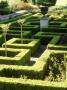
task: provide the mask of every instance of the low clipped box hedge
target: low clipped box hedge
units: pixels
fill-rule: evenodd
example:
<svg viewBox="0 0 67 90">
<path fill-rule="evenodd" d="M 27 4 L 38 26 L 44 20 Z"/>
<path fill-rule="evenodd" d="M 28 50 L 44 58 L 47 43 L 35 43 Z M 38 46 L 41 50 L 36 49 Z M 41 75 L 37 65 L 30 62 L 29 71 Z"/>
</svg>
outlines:
<svg viewBox="0 0 67 90">
<path fill-rule="evenodd" d="M 6 36 L 7 40 L 11 39 L 12 38 L 20 38 L 21 36 L 21 32 L 19 31 L 10 30 L 12 31 L 8 31 Z M 25 38 L 31 38 L 32 34 L 31 31 L 23 31 L 22 33 L 22 37 Z"/>
<path fill-rule="evenodd" d="M 51 82 L 38 80 L 34 80 L 22 79 L 15 79 L 17 78 L 13 79 L 15 78 L 10 78 L 0 77 L 0 89 L 7 90 L 11 89 L 12 90 L 34 90 L 32 89 L 39 90 L 47 90 L 45 89 L 50 90 L 48 89 L 53 90 L 66 90 L 67 88 L 67 84 L 66 86 L 67 82 L 67 81 L 61 82 Z M 7 86 L 8 86 L 8 87 L 7 88 Z"/>
<path fill-rule="evenodd" d="M 66 90 L 67 88 L 67 81 L 59 82 L 52 82 L 40 80 L 35 80 L 25 79 L 17 78 L 19 79 L 15 78 L 10 78 L 0 77 L 0 89 L 3 90 Z"/>
<path fill-rule="evenodd" d="M 35 53 L 35 51 L 39 48 L 40 44 L 40 40 L 36 39 L 22 39 L 23 41 L 23 43 L 21 43 L 21 39 L 19 38 L 13 38 L 9 40 L 6 42 L 7 47 L 10 48 L 25 49 L 23 48 L 28 49 L 32 50 L 31 51 L 31 54 Z M 4 46 L 5 46 L 5 44 L 1 45 Z"/>
<path fill-rule="evenodd" d="M 47 50 L 45 51 L 44 52 L 38 59 L 36 63 L 32 66 L 24 66 L 10 65 L 11 66 L 7 65 L 0 65 L 0 76 L 3 77 L 12 77 L 12 76 L 16 78 L 24 77 L 25 75 L 26 78 L 33 79 L 40 79 L 45 80 L 44 76 L 45 78 L 45 76 L 48 77 L 48 76 L 45 75 L 49 72 L 47 72 L 48 70 L 47 69 L 49 64 L 53 64 L 50 62 L 51 63 L 47 63 L 51 60 L 49 60 L 51 57 L 51 55 L 53 55 L 55 60 L 62 60 L 62 58 L 65 63 L 66 61 L 65 57 L 66 58 L 64 55 L 67 55 L 67 51 L 61 50 L 63 51 L 55 50 Z M 67 79 L 63 78 L 65 79 L 61 81 L 63 81 Z M 52 68 L 55 70 L 55 68 L 53 67 Z M 55 72 L 52 73 L 55 75 Z M 60 70 L 58 67 L 56 68 Z M 50 80 L 52 79 L 48 80 L 48 81 L 52 81 Z M 49 76 L 52 78 L 54 77 Z M 58 56 L 57 57 L 57 58 L 54 57 Z M 58 72 L 57 75 L 59 74 Z M 54 59 L 50 59 L 52 60 Z M 55 64 L 54 62 L 53 66 L 54 64 Z M 62 78 L 61 76 L 60 78 Z M 53 80 L 54 82 L 54 79 Z"/>
<path fill-rule="evenodd" d="M 65 22 L 61 24 L 62 29 L 63 28 L 67 28 L 67 22 Z"/>
<path fill-rule="evenodd" d="M 67 28 L 57 27 L 53 26 L 55 27 L 46 27 L 41 30 L 44 32 L 50 32 L 63 33 L 67 33 Z"/>
<path fill-rule="evenodd" d="M 27 23 L 27 25 L 40 25 L 40 21 L 38 20 L 39 21 L 35 21 L 34 18 L 32 23 L 32 20 L 29 20 Z"/>
<path fill-rule="evenodd" d="M 0 34 L 0 47 L 4 42 L 4 35 L 2 34 Z"/>
<path fill-rule="evenodd" d="M 67 28 L 67 23 L 65 22 L 59 23 L 61 22 L 57 23 L 58 24 L 54 23 L 56 24 L 52 23 L 47 26 L 50 27 L 55 28 L 53 27 L 58 28 Z"/>
<path fill-rule="evenodd" d="M 31 26 L 27 25 L 25 27 L 24 25 L 22 29 L 24 30 L 22 31 L 31 31 L 33 35 L 34 34 L 37 33 L 39 30 L 39 26 L 37 25 L 29 25 Z M 10 30 L 19 30 L 20 32 L 20 27 L 11 27 Z"/>
<path fill-rule="evenodd" d="M 0 48 L 0 64 L 4 64 L 17 65 L 15 64 L 20 65 L 24 65 L 29 62 L 30 58 L 30 56 L 31 54 L 29 49 L 20 49 L 22 50 L 18 49 L 7 48 L 7 57 L 5 54 L 5 48 Z"/>
<path fill-rule="evenodd" d="M 43 80 L 43 76 L 47 73 L 46 72 L 49 60 L 52 54 L 53 55 L 54 53 L 54 58 L 56 53 L 58 55 L 57 59 L 58 61 L 58 59 L 62 61 L 62 57 L 60 56 L 63 56 L 63 61 L 64 60 L 65 60 L 64 54 L 67 55 L 67 51 L 61 50 L 63 51 L 55 50 L 46 50 L 35 64 L 36 65 L 29 67 L 31 66 L 22 66 L 12 65 L 14 66 L 10 65 L 11 66 L 7 65 L 0 65 L 0 82 L 1 86 L 0 87 L 1 89 L 5 87 L 6 89 L 7 90 L 11 88 L 11 90 L 15 89 L 18 90 L 25 90 L 23 89 L 27 90 L 25 89 L 33 90 L 31 89 L 40 90 L 46 90 L 44 89 L 50 90 L 48 89 L 53 90 L 66 90 L 67 88 L 67 81 L 66 79 L 62 81 L 51 81 Z M 31 78 L 32 75 L 32 78 L 36 78 L 35 80 L 33 79 L 26 79 L 28 78 L 23 79 L 22 77 L 20 78 L 19 79 L 19 75 L 22 76 L 22 74 L 27 74 L 30 76 L 27 76 Z M 42 80 L 38 80 L 38 79 L 42 79 Z M 26 70 L 24 69 L 25 67 L 26 69 Z M 26 71 L 27 69 L 28 71 L 28 72 Z M 39 72 L 41 73 L 36 73 Z M 12 78 L 11 76 L 12 73 Z M 49 64 L 51 64 L 50 62 Z M 5 78 L 4 76 L 5 74 Z M 8 88 L 7 86 L 8 84 Z"/>
<path fill-rule="evenodd" d="M 33 28 L 32 26 L 30 27 L 25 27 L 27 26 L 23 27 L 24 32 L 25 31 L 31 31 L 33 35 L 34 34 L 38 32 L 39 30 L 40 32 L 40 30 L 38 25 L 33 25 Z"/>
<path fill-rule="evenodd" d="M 28 26 L 39 25 L 40 24 L 39 21 L 34 21 L 33 19 L 33 23 L 29 18 L 29 21 L 26 22 L 22 25 L 27 27 Z M 16 20 L 15 22 L 11 23 L 10 28 L 15 27 L 20 27 L 20 26 Z"/>
<path fill-rule="evenodd" d="M 24 76 L 28 78 L 35 79 L 43 79 L 43 75 L 44 75 L 47 63 L 48 58 L 50 54 L 51 53 L 47 50 L 45 51 L 44 52 L 38 59 L 36 63 L 32 66 L 24 66 L 12 65 L 8 66 L 10 65 L 0 65 L 0 76 L 7 77 L 12 77 L 12 76 L 17 78 L 24 77 Z"/>
<path fill-rule="evenodd" d="M 59 37 L 54 39 L 48 44 L 47 48 L 49 49 L 62 50 L 67 50 L 67 39 L 66 41 L 67 36 L 65 39 L 64 36 L 59 36 Z M 65 34 L 65 36 L 66 36 L 66 35 Z"/>
<path fill-rule="evenodd" d="M 50 20 L 49 25 L 61 25 L 63 23 L 61 22 L 55 21 L 51 21 Z"/>
<path fill-rule="evenodd" d="M 24 25 L 31 17 L 33 16 L 31 15 L 36 15 L 31 13 L 31 12 L 26 12 L 25 14 L 17 16 L 18 17 L 12 18 L 9 20 L 4 21 L 4 23 L 10 23 L 11 21 L 11 23 L 10 27 L 14 26 L 12 27 L 16 26 L 17 28 L 18 25 L 17 20 L 22 19 L 24 20 L 25 19 Z"/>
<path fill-rule="evenodd" d="M 39 39 L 40 39 L 41 43 L 41 44 L 45 44 L 46 46 L 50 41 L 51 43 L 51 41 L 55 36 L 56 38 L 56 35 L 48 34 L 50 33 L 46 34 L 45 32 L 39 32 L 35 34 L 34 37 L 34 38 Z"/>
<path fill-rule="evenodd" d="M 50 32 L 37 32 L 44 35 L 53 35 L 60 36 L 67 35 L 67 33 L 62 33 Z M 36 33 L 35 35 L 37 35 Z"/>
</svg>

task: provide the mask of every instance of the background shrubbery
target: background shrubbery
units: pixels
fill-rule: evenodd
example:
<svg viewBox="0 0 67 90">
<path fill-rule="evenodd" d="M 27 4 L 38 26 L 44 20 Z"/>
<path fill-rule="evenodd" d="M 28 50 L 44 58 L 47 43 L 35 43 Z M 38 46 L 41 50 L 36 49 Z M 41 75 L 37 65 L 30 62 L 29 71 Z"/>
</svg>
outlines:
<svg viewBox="0 0 67 90">
<path fill-rule="evenodd" d="M 12 12 L 11 9 L 10 9 L 7 1 L 1 1 L 0 4 L 0 13 L 1 15 L 8 14 Z"/>
</svg>

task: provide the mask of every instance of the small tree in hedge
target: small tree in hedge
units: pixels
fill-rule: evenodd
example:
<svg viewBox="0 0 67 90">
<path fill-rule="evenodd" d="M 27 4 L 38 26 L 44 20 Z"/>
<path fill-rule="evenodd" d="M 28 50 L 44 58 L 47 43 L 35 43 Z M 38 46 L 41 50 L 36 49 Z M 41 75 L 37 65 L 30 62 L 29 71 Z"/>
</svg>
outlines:
<svg viewBox="0 0 67 90">
<path fill-rule="evenodd" d="M 22 37 L 23 39 L 22 32 L 22 28 L 24 21 L 25 20 L 19 19 L 18 22 L 19 26 L 20 24 L 21 32 L 21 43 L 23 43 Z"/>
<path fill-rule="evenodd" d="M 2 24 L 1 27 L 3 31 L 5 44 L 5 56 L 7 56 L 7 51 L 6 40 L 6 34 L 9 28 L 9 25 L 7 24 Z"/>
</svg>

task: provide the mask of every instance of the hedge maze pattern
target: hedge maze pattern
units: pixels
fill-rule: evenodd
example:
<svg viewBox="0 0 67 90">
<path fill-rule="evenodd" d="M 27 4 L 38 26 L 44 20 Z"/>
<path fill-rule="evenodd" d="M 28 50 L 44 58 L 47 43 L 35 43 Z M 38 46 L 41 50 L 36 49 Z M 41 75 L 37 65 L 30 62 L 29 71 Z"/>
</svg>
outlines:
<svg viewBox="0 0 67 90">
<path fill-rule="evenodd" d="M 19 18 L 11 19 L 9 22 L 9 20 L 4 22 L 5 23 L 10 23 L 11 21 L 11 24 L 7 33 L 6 37 L 7 43 L 6 41 L 7 51 L 7 56 L 5 56 L 5 48 L 4 38 L 2 30 L 0 30 L 0 89 L 3 90 L 66 90 L 67 88 L 67 19 L 62 18 L 56 20 L 56 18 L 50 17 L 51 16 L 51 12 L 49 15 L 49 24 L 48 27 L 42 29 L 42 31 L 40 31 L 40 25 L 39 20 L 41 19 L 42 15 L 39 13 L 33 13 L 35 14 L 30 13 L 19 17 Z M 23 28 L 22 37 L 23 43 L 21 43 L 20 36 L 21 33 L 19 23 L 18 25 L 17 21 L 20 17 L 23 21 L 24 18 L 26 21 L 25 23 L 24 21 Z"/>
</svg>

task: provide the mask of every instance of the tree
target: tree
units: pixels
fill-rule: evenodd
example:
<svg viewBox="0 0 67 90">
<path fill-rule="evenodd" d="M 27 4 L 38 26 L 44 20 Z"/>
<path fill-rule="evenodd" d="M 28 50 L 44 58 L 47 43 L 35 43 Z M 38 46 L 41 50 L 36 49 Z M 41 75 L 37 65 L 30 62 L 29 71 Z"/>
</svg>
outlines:
<svg viewBox="0 0 67 90">
<path fill-rule="evenodd" d="M 21 32 L 21 45 L 23 42 L 22 37 L 23 39 L 22 32 L 22 28 L 24 21 L 25 20 L 19 19 L 18 22 L 19 26 L 20 24 Z"/>
<path fill-rule="evenodd" d="M 7 24 L 2 24 L 1 27 L 3 31 L 5 43 L 5 56 L 7 56 L 7 51 L 6 40 L 6 34 L 9 29 L 9 25 Z"/>
</svg>

